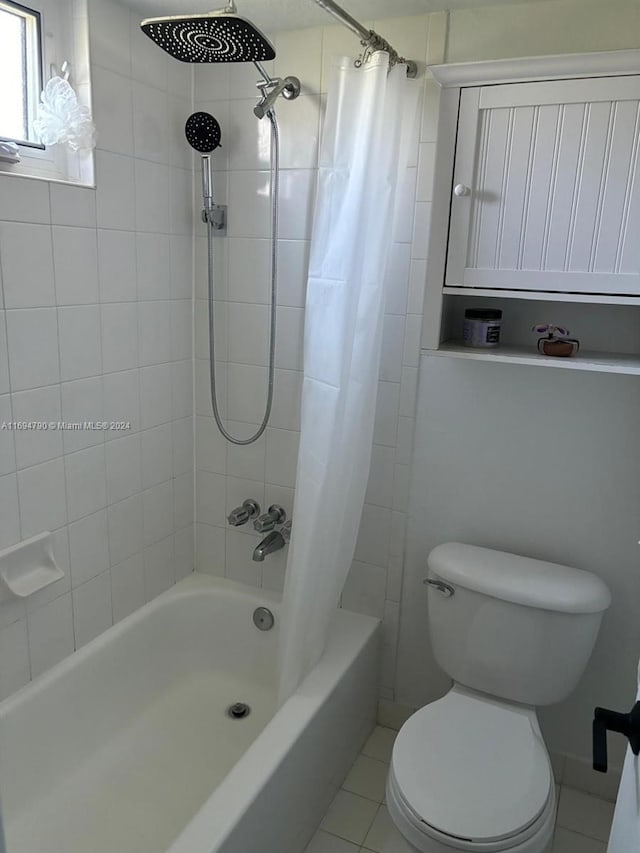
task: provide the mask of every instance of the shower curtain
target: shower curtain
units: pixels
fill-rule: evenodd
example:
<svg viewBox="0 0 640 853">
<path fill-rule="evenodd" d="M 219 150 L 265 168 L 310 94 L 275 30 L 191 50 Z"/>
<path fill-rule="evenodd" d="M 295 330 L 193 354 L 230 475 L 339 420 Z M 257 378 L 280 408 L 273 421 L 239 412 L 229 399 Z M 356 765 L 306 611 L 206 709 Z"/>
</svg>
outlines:
<svg viewBox="0 0 640 853">
<path fill-rule="evenodd" d="M 385 270 L 391 244 L 398 183 L 406 168 L 410 141 L 414 131 L 418 94 L 416 82 L 406 78 L 406 65 L 396 65 L 389 71 L 389 55 L 379 51 L 362 68 L 354 68 L 352 58 L 334 59 L 321 147 L 306 304 L 301 436 L 297 473 L 292 536 L 289 551 L 282 612 L 279 657 L 279 701 L 285 700 L 323 653 L 330 621 L 337 606 L 354 554 L 370 467 L 383 324 Z"/>
</svg>

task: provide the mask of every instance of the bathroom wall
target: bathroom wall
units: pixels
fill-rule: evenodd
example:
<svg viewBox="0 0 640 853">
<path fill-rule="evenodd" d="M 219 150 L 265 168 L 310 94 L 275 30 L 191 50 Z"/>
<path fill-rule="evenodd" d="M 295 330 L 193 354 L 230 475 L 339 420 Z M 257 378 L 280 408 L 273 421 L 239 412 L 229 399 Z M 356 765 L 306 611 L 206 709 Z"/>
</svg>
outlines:
<svg viewBox="0 0 640 853">
<path fill-rule="evenodd" d="M 302 81 L 302 94 L 295 102 L 279 101 L 277 109 L 282 141 L 278 322 L 274 411 L 266 435 L 248 449 L 226 445 L 213 424 L 209 398 L 205 231 L 200 227 L 196 242 L 196 382 L 197 568 L 266 588 L 280 590 L 284 581 L 286 550 L 268 557 L 263 564 L 252 561 L 252 552 L 260 537 L 248 526 L 232 529 L 225 522 L 227 512 L 251 496 L 264 507 L 276 502 L 292 512 L 299 430 L 305 288 L 319 142 L 331 55 L 359 55 L 359 41 L 342 27 L 326 27 L 274 35 L 277 57 L 268 70 L 280 76 L 297 75 Z M 371 475 L 354 562 L 342 598 L 343 606 L 384 618 L 385 649 L 381 676 L 382 694 L 392 699 L 414 412 L 433 160 L 432 102 L 428 99 L 424 124 L 419 115 L 411 161 L 402 190 L 402 219 L 396 225 L 388 288 L 384 340 Z M 216 282 L 220 400 L 230 428 L 243 438 L 257 427 L 265 407 L 269 276 L 269 124 L 254 117 L 256 70 L 251 65 L 196 67 L 195 80 L 196 107 L 215 114 L 222 127 L 222 149 L 214 154 L 217 200 L 229 203 L 228 238 L 216 240 L 217 269 Z M 421 64 L 420 89 L 425 88 L 424 63 L 443 60 L 446 14 L 379 21 L 379 28 L 401 53 Z"/>
<path fill-rule="evenodd" d="M 108 0 L 92 0 L 89 12 L 94 115 L 98 130 L 95 190 L 22 177 L 0 176 L 0 262 L 2 289 L 0 320 L 0 421 L 128 421 L 125 431 L 0 430 L 0 549 L 48 529 L 54 532 L 55 553 L 66 577 L 23 603 L 0 604 L 0 698 L 4 697 L 153 597 L 193 568 L 192 248 L 191 155 L 182 140 L 182 127 L 191 110 L 191 71 L 170 61 L 138 31 L 138 15 Z"/>
<path fill-rule="evenodd" d="M 426 554 L 440 541 L 457 540 L 519 552 L 592 570 L 607 581 L 614 597 L 593 657 L 579 687 L 567 701 L 540 712 L 543 730 L 550 749 L 589 761 L 592 712 L 598 704 L 623 710 L 632 705 L 640 640 L 636 607 L 638 596 L 638 520 L 640 463 L 635 435 L 640 395 L 635 377 L 463 362 L 424 354 L 420 366 L 420 393 L 410 506 L 395 697 L 404 704 L 421 705 L 448 690 L 449 681 L 434 663 L 428 643 L 425 592 L 421 582 L 426 573 Z M 447 61 L 640 47 L 639 4 L 620 0 L 609 3 L 561 1 L 456 11 L 450 15 Z M 624 744 L 620 738 L 610 738 L 611 762 L 620 761 Z"/>
</svg>

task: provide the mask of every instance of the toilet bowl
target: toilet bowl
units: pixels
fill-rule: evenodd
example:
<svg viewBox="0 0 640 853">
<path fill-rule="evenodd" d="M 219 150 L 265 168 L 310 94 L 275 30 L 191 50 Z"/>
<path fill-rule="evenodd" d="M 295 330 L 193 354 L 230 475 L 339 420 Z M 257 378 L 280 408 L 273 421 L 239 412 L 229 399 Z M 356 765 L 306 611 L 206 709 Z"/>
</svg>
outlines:
<svg viewBox="0 0 640 853">
<path fill-rule="evenodd" d="M 559 701 L 571 692 L 589 659 L 604 611 L 611 601 L 606 585 L 594 575 L 576 569 L 458 543 L 448 543 L 433 550 L 429 557 L 428 599 L 429 629 L 437 662 L 455 681 L 448 695 L 419 709 L 403 726 L 395 741 L 385 792 L 390 816 L 412 849 L 420 853 L 451 853 L 470 850 L 479 853 L 550 853 L 556 812 L 555 786 L 549 757 L 539 727 L 534 706 Z"/>
</svg>

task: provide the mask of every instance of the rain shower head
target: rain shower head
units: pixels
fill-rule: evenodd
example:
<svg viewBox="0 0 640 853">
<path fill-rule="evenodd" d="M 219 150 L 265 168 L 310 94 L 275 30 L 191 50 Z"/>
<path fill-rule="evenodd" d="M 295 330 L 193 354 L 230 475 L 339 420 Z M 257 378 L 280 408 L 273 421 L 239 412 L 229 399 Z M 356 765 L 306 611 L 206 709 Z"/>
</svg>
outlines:
<svg viewBox="0 0 640 853">
<path fill-rule="evenodd" d="M 174 58 L 186 63 L 202 63 L 266 61 L 275 58 L 275 50 L 266 37 L 248 20 L 236 14 L 235 2 L 230 2 L 225 9 L 202 14 L 145 19 L 140 25 L 144 33 Z"/>
</svg>

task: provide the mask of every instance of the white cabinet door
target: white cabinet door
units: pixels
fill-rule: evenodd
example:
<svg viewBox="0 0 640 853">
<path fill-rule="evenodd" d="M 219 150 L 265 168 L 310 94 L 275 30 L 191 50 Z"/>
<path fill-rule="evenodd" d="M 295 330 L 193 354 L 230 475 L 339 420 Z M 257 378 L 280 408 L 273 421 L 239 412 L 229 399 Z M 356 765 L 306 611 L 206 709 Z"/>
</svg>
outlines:
<svg viewBox="0 0 640 853">
<path fill-rule="evenodd" d="M 621 782 L 618 794 L 612 828 L 607 853 L 629 853 L 633 851 L 640 851 L 640 756 L 635 756 L 629 747 L 626 755 Z M 640 666 L 639 664 L 638 687 L 638 701 L 640 701 Z"/>
<path fill-rule="evenodd" d="M 640 295 L 640 75 L 499 85 L 464 89 L 461 97 L 452 198 L 446 286 Z"/>
</svg>

